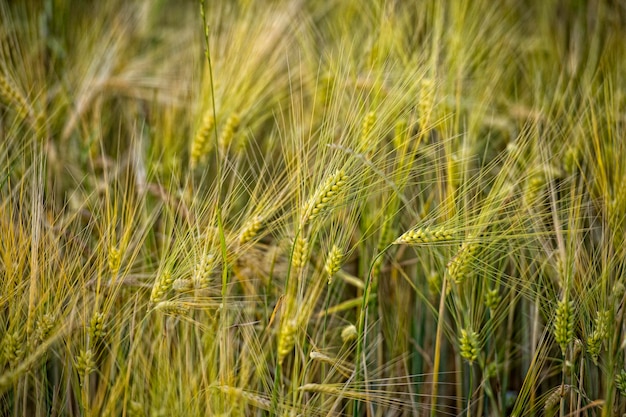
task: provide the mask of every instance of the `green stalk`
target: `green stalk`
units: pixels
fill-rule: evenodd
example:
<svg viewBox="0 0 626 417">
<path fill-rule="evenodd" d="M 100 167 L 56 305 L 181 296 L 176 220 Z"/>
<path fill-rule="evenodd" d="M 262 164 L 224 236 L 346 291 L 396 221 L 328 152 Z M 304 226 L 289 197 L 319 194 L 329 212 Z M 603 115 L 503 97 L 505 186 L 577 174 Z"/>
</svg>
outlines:
<svg viewBox="0 0 626 417">
<path fill-rule="evenodd" d="M 213 116 L 215 121 L 213 128 L 214 134 L 217 175 L 217 184 L 218 190 L 216 212 L 218 230 L 222 260 L 221 301 L 221 307 L 219 310 L 220 335 L 225 344 L 220 344 L 220 384 L 225 385 L 229 383 L 224 379 L 227 366 L 226 358 L 228 357 L 228 340 L 224 331 L 228 327 L 226 322 L 227 300 L 227 288 L 229 275 L 227 259 L 227 251 L 223 221 L 222 210 L 222 188 L 223 162 L 220 154 L 219 143 L 217 128 L 217 121 L 215 101 L 215 93 L 209 37 L 209 28 L 206 21 L 205 6 L 205 0 L 200 0 L 200 10 L 202 22 L 204 30 L 205 52 L 205 56 L 208 64 Z"/>
<path fill-rule="evenodd" d="M 357 330 L 357 343 L 355 359 L 355 369 L 354 373 L 355 377 L 354 382 L 358 385 L 359 379 L 361 354 L 363 341 L 362 339 L 365 326 L 365 316 L 370 295 L 371 289 L 371 280 L 373 269 L 378 258 L 384 254 L 385 252 L 392 245 L 389 245 L 379 253 L 376 256 L 370 264 L 365 283 L 363 294 L 362 302 L 359 315 Z M 354 403 L 353 412 L 354 417 L 358 417 L 360 403 L 357 398 Z"/>
<path fill-rule="evenodd" d="M 437 396 L 439 379 L 439 371 L 441 356 L 440 352 L 441 350 L 441 345 L 443 322 L 445 311 L 445 302 L 447 287 L 447 273 L 443 274 L 438 317 L 435 344 L 435 352 L 433 366 L 433 374 L 431 398 L 431 417 L 436 417 Z"/>
</svg>

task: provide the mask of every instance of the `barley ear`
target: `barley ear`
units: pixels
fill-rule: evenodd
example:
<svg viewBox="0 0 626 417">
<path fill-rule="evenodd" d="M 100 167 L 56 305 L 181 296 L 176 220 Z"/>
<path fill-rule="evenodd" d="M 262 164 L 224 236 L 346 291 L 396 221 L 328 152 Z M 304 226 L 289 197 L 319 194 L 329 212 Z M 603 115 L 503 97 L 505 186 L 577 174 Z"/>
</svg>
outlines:
<svg viewBox="0 0 626 417">
<path fill-rule="evenodd" d="M 243 226 L 239 235 L 239 244 L 242 245 L 251 241 L 256 237 L 262 225 L 262 217 L 258 216 L 254 216 L 246 221 Z"/>
<path fill-rule="evenodd" d="M 424 227 L 407 231 L 393 242 L 395 244 L 416 245 L 442 242 L 453 240 L 454 236 L 452 232 L 442 227 L 436 229 L 432 229 L 429 227 Z"/>
<path fill-rule="evenodd" d="M 89 334 L 92 345 L 96 341 L 101 339 L 104 337 L 106 330 L 106 325 L 104 315 L 102 312 L 94 312 L 91 318 L 90 323 L 89 330 Z"/>
<path fill-rule="evenodd" d="M 461 334 L 459 338 L 460 353 L 462 357 L 468 361 L 471 366 L 477 358 L 480 351 L 480 344 L 479 340 L 478 335 L 475 331 L 471 330 L 461 329 Z"/>
<path fill-rule="evenodd" d="M 96 363 L 94 357 L 93 351 L 90 349 L 85 350 L 81 349 L 75 359 L 75 366 L 78 373 L 80 377 L 81 385 L 85 382 L 86 377 L 91 373 L 95 371 L 96 367 Z"/>
<path fill-rule="evenodd" d="M 297 270 L 301 269 L 307 264 L 308 258 L 309 244 L 306 238 L 302 236 L 298 236 L 294 244 L 293 257 L 292 262 L 292 266 Z"/>
<path fill-rule="evenodd" d="M 208 110 L 204 116 L 201 125 L 196 133 L 191 145 L 190 158 L 190 163 L 191 169 L 195 169 L 205 155 L 209 152 L 211 145 L 209 138 L 212 129 L 214 128 L 215 122 L 212 111 Z"/>
<path fill-rule="evenodd" d="M 479 244 L 475 242 L 469 242 L 467 241 L 462 244 L 460 249 L 447 265 L 447 270 L 450 276 L 454 281 L 456 283 L 460 285 L 472 272 L 471 265 L 472 259 L 476 257 L 479 249 Z"/>
<path fill-rule="evenodd" d="M 604 341 L 608 335 L 609 310 L 605 310 L 603 311 L 598 311 L 594 323 L 594 329 L 587 341 L 587 350 L 596 366 L 598 363 L 598 358 Z"/>
<path fill-rule="evenodd" d="M 169 271 L 164 271 L 158 276 L 154 285 L 152 289 L 150 300 L 151 304 L 156 304 L 162 301 L 167 292 L 172 288 L 173 281 L 173 277 Z"/>
<path fill-rule="evenodd" d="M 118 273 L 120 268 L 121 258 L 121 253 L 120 249 L 114 246 L 110 246 L 108 253 L 108 264 L 110 273 L 115 277 Z"/>
<path fill-rule="evenodd" d="M 563 299 L 558 302 L 555 316 L 554 331 L 555 338 L 561 349 L 564 357 L 569 343 L 573 340 L 574 334 L 574 303 L 567 300 L 567 296 L 564 296 Z"/>
<path fill-rule="evenodd" d="M 615 379 L 616 386 L 618 390 L 621 394 L 622 396 L 626 396 L 626 370 L 622 369 Z"/>
<path fill-rule="evenodd" d="M 569 393 L 571 386 L 566 384 L 562 384 L 555 389 L 546 399 L 544 405 L 544 410 L 550 410 L 555 407 L 560 403 L 561 399 L 565 397 Z"/>
<path fill-rule="evenodd" d="M 333 245 L 329 253 L 324 267 L 325 271 L 328 275 L 328 284 L 331 284 L 333 276 L 338 272 L 341 267 L 341 264 L 343 260 L 343 254 L 341 250 L 337 245 Z"/>
<path fill-rule="evenodd" d="M 231 144 L 236 131 L 239 126 L 240 120 L 237 114 L 232 114 L 227 120 L 224 126 L 218 139 L 218 143 L 222 152 L 226 152 L 229 148 Z"/>
<path fill-rule="evenodd" d="M 302 225 L 306 225 L 310 221 L 330 210 L 342 193 L 344 193 L 348 178 L 344 170 L 336 170 L 317 188 L 312 197 L 308 200 L 303 209 Z"/>
<path fill-rule="evenodd" d="M 281 327 L 279 336 L 278 345 L 278 359 L 279 363 L 282 363 L 285 357 L 292 351 L 295 344 L 295 340 L 297 331 L 297 321 L 294 319 L 286 319 Z"/>
</svg>

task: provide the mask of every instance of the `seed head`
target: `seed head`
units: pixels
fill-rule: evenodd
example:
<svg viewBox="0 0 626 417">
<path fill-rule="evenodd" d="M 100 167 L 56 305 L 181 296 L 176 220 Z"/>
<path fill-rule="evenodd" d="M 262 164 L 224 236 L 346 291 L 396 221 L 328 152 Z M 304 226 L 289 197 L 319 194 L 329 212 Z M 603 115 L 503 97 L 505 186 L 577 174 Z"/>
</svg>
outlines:
<svg viewBox="0 0 626 417">
<path fill-rule="evenodd" d="M 454 237 L 451 232 L 443 227 L 438 228 L 434 230 L 429 227 L 424 227 L 410 230 L 406 232 L 393 242 L 395 244 L 418 245 L 432 243 L 449 241 Z"/>
<path fill-rule="evenodd" d="M 345 187 L 347 183 L 347 176 L 343 170 L 337 170 L 324 181 L 317 189 L 311 198 L 308 200 L 303 209 L 303 216 L 302 223 L 303 225 L 323 214 L 332 208 L 334 204 L 341 194 L 345 191 Z"/>
<path fill-rule="evenodd" d="M 626 396 L 626 370 L 621 370 L 621 372 L 615 377 L 616 386 L 620 393 L 624 396 Z"/>
<path fill-rule="evenodd" d="M 209 139 L 210 134 L 215 125 L 215 120 L 210 109 L 205 114 L 202 123 L 197 132 L 192 143 L 190 158 L 190 164 L 192 169 L 194 169 L 206 154 L 210 151 L 211 143 Z"/>
<path fill-rule="evenodd" d="M 566 297 L 558 302 L 556 312 L 554 327 L 555 338 L 561 349 L 564 356 L 568 345 L 573 340 L 574 334 L 574 302 L 568 301 Z"/>
<path fill-rule="evenodd" d="M 239 241 L 240 245 L 242 245 L 251 241 L 255 238 L 262 225 L 262 218 L 259 216 L 255 216 L 245 222 L 240 233 L 239 237 Z"/>
<path fill-rule="evenodd" d="M 114 246 L 110 246 L 108 254 L 108 263 L 110 272 L 113 276 L 117 275 L 120 268 L 121 256 L 121 250 Z"/>
<path fill-rule="evenodd" d="M 325 265 L 324 269 L 328 275 L 328 284 L 330 284 L 334 275 L 338 272 L 341 267 L 341 264 L 343 260 L 343 254 L 341 250 L 337 245 L 333 245 L 328 255 Z"/>
<path fill-rule="evenodd" d="M 104 314 L 101 312 L 94 312 L 90 320 L 89 333 L 92 343 L 104 337 L 106 330 L 106 326 Z"/>
<path fill-rule="evenodd" d="M 594 329 L 587 342 L 587 351 L 596 365 L 597 365 L 600 352 L 604 341 L 608 335 L 609 310 L 605 310 L 603 311 L 598 311 L 594 323 Z"/>
<path fill-rule="evenodd" d="M 152 304 L 156 304 L 160 302 L 164 297 L 168 291 L 172 288 L 173 281 L 173 277 L 169 271 L 165 271 L 158 276 L 154 285 L 152 289 L 151 296 L 150 300 Z"/>
<path fill-rule="evenodd" d="M 471 365 L 478 357 L 480 349 L 480 345 L 478 335 L 475 331 L 471 330 L 461 329 L 461 334 L 459 340 L 459 344 L 461 356 L 467 360 Z"/>
</svg>

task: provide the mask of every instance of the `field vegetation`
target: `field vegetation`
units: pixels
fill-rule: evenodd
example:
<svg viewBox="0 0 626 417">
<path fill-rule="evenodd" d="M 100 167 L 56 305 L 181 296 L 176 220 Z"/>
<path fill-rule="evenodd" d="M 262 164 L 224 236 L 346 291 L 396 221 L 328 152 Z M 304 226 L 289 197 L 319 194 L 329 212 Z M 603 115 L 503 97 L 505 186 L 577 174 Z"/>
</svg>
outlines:
<svg viewBox="0 0 626 417">
<path fill-rule="evenodd" d="M 612 0 L 483 0 L 467 1 L 254 0 L 164 1 L 0 0 L 0 416 L 561 416 L 622 416 L 626 411 L 626 6 Z"/>
</svg>

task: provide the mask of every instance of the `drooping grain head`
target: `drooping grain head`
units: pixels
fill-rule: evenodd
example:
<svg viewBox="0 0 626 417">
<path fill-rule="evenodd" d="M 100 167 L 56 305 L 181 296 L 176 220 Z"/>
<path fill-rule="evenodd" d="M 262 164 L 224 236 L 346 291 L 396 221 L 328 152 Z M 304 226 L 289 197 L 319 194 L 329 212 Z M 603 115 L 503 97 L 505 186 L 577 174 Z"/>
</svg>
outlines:
<svg viewBox="0 0 626 417">
<path fill-rule="evenodd" d="M 263 221 L 261 216 L 255 216 L 246 221 L 243 226 L 239 235 L 239 244 L 243 245 L 253 240 L 257 235 L 262 225 L 262 221 Z"/>
<path fill-rule="evenodd" d="M 330 210 L 345 191 L 348 177 L 343 170 L 336 170 L 319 186 L 311 197 L 306 203 L 303 208 L 302 223 L 304 225 L 321 215 Z"/>
<path fill-rule="evenodd" d="M 433 230 L 429 227 L 424 227 L 422 228 L 413 229 L 406 232 L 392 243 L 396 244 L 417 245 L 443 242 L 452 240 L 454 236 L 453 232 L 442 227 Z"/>
<path fill-rule="evenodd" d="M 157 278 L 153 286 L 150 299 L 151 304 L 156 304 L 163 300 L 168 291 L 172 288 L 172 285 L 174 280 L 169 271 L 163 271 Z"/>
<path fill-rule="evenodd" d="M 498 289 L 488 289 L 485 294 L 485 306 L 492 311 L 492 312 L 496 310 L 501 300 L 500 295 Z"/>
<path fill-rule="evenodd" d="M 561 399 L 568 395 L 570 391 L 570 385 L 566 384 L 562 384 L 553 390 L 553 391 L 546 399 L 544 405 L 544 410 L 548 411 L 556 407 L 560 403 Z"/>
</svg>

